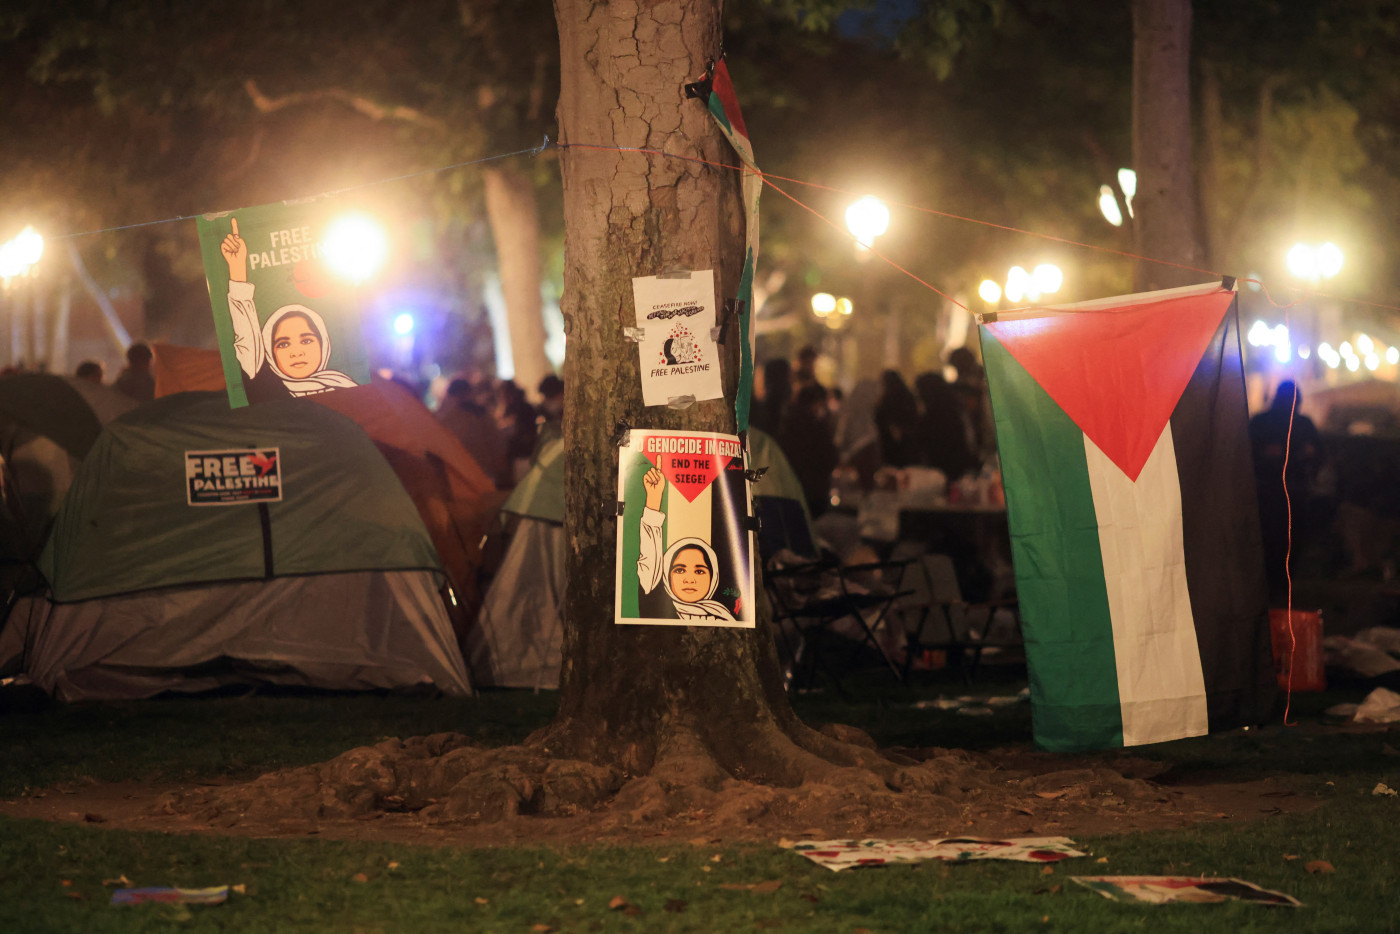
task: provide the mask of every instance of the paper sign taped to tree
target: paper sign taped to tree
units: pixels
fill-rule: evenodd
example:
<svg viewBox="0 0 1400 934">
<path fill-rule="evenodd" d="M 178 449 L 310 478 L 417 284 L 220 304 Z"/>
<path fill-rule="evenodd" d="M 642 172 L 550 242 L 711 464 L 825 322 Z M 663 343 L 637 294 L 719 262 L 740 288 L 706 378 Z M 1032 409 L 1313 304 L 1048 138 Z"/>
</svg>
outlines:
<svg viewBox="0 0 1400 934">
<path fill-rule="evenodd" d="M 353 280 L 357 268 L 332 271 L 331 258 L 341 265 L 370 262 L 367 257 L 355 257 L 357 238 L 349 225 L 371 223 L 358 215 L 338 216 L 340 208 L 328 198 L 305 203 L 265 205 L 196 219 L 230 404 L 234 408 L 262 401 L 314 394 L 369 382 L 370 373 L 360 328 L 359 311 Z M 343 235 L 338 237 L 332 225 L 340 225 Z M 370 229 L 367 238 L 378 236 L 377 229 Z"/>
<path fill-rule="evenodd" d="M 185 473 L 187 485 L 187 503 L 192 506 L 217 505 L 233 505 L 254 502 L 280 501 L 282 497 L 279 448 L 272 448 L 185 452 Z"/>
<path fill-rule="evenodd" d="M 710 336 L 716 324 L 714 275 L 712 270 L 689 273 L 685 278 L 654 276 L 633 279 L 636 323 L 643 335 L 639 342 L 644 403 L 648 406 L 666 405 L 674 400 L 690 397 L 697 401 L 718 398 L 723 395 L 720 372 L 718 346 Z"/>
<path fill-rule="evenodd" d="M 736 436 L 715 433 L 632 429 L 628 443 L 620 448 L 618 499 L 623 505 L 618 522 L 615 616 L 618 624 L 640 624 L 754 627 L 756 616 L 753 594 L 753 539 L 749 520 L 752 510 L 742 445 Z"/>
</svg>

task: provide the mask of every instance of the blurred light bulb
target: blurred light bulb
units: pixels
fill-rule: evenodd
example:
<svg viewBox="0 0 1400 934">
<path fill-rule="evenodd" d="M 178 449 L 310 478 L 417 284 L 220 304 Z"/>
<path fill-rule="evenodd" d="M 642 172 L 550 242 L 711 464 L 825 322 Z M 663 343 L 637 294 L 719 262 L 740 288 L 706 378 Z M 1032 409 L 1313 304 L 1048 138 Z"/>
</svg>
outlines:
<svg viewBox="0 0 1400 934">
<path fill-rule="evenodd" d="M 1360 361 L 1355 355 L 1346 357 L 1345 362 L 1346 367 L 1350 372 L 1355 372 L 1359 369 Z"/>
<path fill-rule="evenodd" d="M 38 263 L 44 252 L 44 238 L 32 228 L 27 226 L 14 239 L 19 260 L 23 265 L 30 266 Z"/>
<path fill-rule="evenodd" d="M 1310 359 L 1311 355 L 1311 351 L 1308 345 L 1300 345 L 1298 349 L 1298 354 L 1299 358 L 1305 360 Z"/>
<path fill-rule="evenodd" d="M 1119 186 L 1129 203 L 1129 214 L 1132 215 L 1131 202 L 1136 193 L 1136 185 L 1137 177 L 1135 171 L 1129 168 L 1120 168 L 1117 173 L 1117 178 Z"/>
<path fill-rule="evenodd" d="M 1291 356 L 1291 352 L 1289 344 L 1285 342 L 1276 345 L 1273 351 L 1275 359 L 1280 363 L 1284 363 L 1288 362 Z"/>
<path fill-rule="evenodd" d="M 1002 294 L 1002 289 L 997 283 L 989 279 L 985 279 L 980 284 L 978 290 L 979 297 L 987 304 L 995 304 L 1000 301 Z"/>
<path fill-rule="evenodd" d="M 862 248 L 871 248 L 875 238 L 885 233 L 888 229 L 890 218 L 889 210 L 880 199 L 873 196 L 863 196 L 847 208 L 845 218 L 848 229 L 856 238 Z"/>
<path fill-rule="evenodd" d="M 819 317 L 824 317 L 834 311 L 836 307 L 836 300 L 835 296 L 829 293 L 821 292 L 813 295 L 811 301 L 811 306 L 814 313 Z"/>
<path fill-rule="evenodd" d="M 323 241 L 327 265 L 338 275 L 352 282 L 359 283 L 371 278 L 379 269 L 387 256 L 388 248 L 387 238 L 381 226 L 367 215 L 351 214 L 336 218 L 327 228 Z"/>
<path fill-rule="evenodd" d="M 1004 295 L 1009 302 L 1016 303 L 1022 301 L 1026 296 L 1032 285 L 1030 274 L 1023 268 L 1019 266 L 1013 266 L 1009 271 L 1004 291 Z"/>
<path fill-rule="evenodd" d="M 1339 346 L 1340 354 L 1344 357 L 1350 356 L 1354 354 L 1354 349 L 1349 341 L 1345 341 Z"/>
<path fill-rule="evenodd" d="M 1063 273 L 1057 265 L 1049 263 L 1044 263 L 1036 266 L 1032 273 L 1032 278 L 1038 291 L 1045 294 L 1053 294 L 1059 291 L 1063 283 Z"/>
<path fill-rule="evenodd" d="M 1111 186 L 1103 185 L 1100 190 L 1098 205 L 1102 215 L 1112 225 L 1119 228 L 1123 223 L 1123 216 Z"/>
<path fill-rule="evenodd" d="M 396 316 L 393 321 L 393 331 L 400 336 L 405 336 L 409 334 L 413 331 L 415 322 L 412 314 L 405 312 Z"/>
<path fill-rule="evenodd" d="M 847 316 L 853 314 L 853 304 L 852 300 L 846 297 L 841 297 L 836 300 L 835 309 L 840 315 Z"/>
<path fill-rule="evenodd" d="M 1364 362 L 1367 368 L 1372 371 L 1377 370 L 1380 364 L 1380 357 L 1374 353 L 1371 353 L 1366 355 Z"/>
<path fill-rule="evenodd" d="M 1316 252 L 1313 247 L 1307 244 L 1297 243 L 1286 253 L 1286 264 L 1289 272 L 1297 278 L 1312 280 L 1318 278 L 1318 266 Z"/>
<path fill-rule="evenodd" d="M 1393 365 L 1400 364 L 1400 348 L 1392 346 L 1385 351 L 1385 360 L 1388 364 Z"/>
<path fill-rule="evenodd" d="M 1331 242 L 1325 242 L 1315 252 L 1317 272 L 1324 278 L 1332 278 L 1339 274 L 1342 268 L 1344 260 L 1343 252 L 1339 246 Z"/>
<path fill-rule="evenodd" d="M 1324 342 L 1318 345 L 1318 354 L 1325 359 L 1335 352 L 1329 343 Z"/>
<path fill-rule="evenodd" d="M 1271 341 L 1272 333 L 1268 326 L 1261 320 L 1256 320 L 1251 325 L 1247 334 L 1247 342 L 1252 346 L 1258 347 L 1267 345 Z"/>
<path fill-rule="evenodd" d="M 1357 338 L 1356 345 L 1357 350 L 1362 354 L 1369 354 L 1373 352 L 1375 348 L 1374 342 L 1370 336 L 1364 333 L 1360 333 Z"/>
</svg>

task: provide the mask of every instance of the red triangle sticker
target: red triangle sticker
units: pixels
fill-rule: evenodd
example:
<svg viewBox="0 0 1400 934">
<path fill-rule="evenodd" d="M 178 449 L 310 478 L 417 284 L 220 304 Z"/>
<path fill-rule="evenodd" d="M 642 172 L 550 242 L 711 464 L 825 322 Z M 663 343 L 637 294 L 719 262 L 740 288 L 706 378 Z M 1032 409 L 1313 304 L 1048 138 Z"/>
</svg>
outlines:
<svg viewBox="0 0 1400 934">
<path fill-rule="evenodd" d="M 1235 295 L 1217 286 L 1216 290 L 1176 296 L 1166 292 L 1159 300 L 1128 299 L 1116 306 L 1096 302 L 1081 311 L 1067 305 L 1069 313 L 992 322 L 984 325 L 1085 434 L 1132 480 L 1136 481 Z"/>
</svg>

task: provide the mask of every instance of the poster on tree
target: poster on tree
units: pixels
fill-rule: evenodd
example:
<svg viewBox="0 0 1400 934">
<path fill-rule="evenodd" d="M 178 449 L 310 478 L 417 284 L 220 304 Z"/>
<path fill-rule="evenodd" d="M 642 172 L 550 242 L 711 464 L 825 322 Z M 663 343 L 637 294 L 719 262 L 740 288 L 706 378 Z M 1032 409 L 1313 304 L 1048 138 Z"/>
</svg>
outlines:
<svg viewBox="0 0 1400 934">
<path fill-rule="evenodd" d="M 715 290 L 713 270 L 633 278 L 636 325 L 640 332 L 639 345 L 644 405 L 659 406 L 686 399 L 697 401 L 719 398 L 723 395 L 717 343 L 710 336 L 716 322 Z"/>
<path fill-rule="evenodd" d="M 354 244 L 357 238 L 348 225 L 368 225 L 368 221 L 355 215 L 338 215 L 339 204 L 327 198 L 307 202 L 273 204 L 200 217 L 196 221 L 230 404 L 234 409 L 252 403 L 314 394 L 370 382 L 370 374 L 361 332 L 355 281 L 373 260 L 355 255 L 355 248 L 336 250 L 335 239 Z M 378 229 L 370 228 L 370 245 Z"/>
<path fill-rule="evenodd" d="M 714 626 L 753 628 L 756 622 L 753 563 L 752 505 L 741 443 L 737 436 L 704 432 L 631 429 L 627 443 L 620 448 L 618 495 L 620 508 L 617 549 L 615 618 L 618 624 Z"/>
</svg>

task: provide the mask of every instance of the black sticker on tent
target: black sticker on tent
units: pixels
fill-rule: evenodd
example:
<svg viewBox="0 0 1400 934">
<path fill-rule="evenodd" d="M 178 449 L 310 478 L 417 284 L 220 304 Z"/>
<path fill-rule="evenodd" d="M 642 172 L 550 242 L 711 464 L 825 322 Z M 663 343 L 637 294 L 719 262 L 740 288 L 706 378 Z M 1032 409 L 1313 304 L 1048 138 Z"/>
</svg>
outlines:
<svg viewBox="0 0 1400 934">
<path fill-rule="evenodd" d="M 185 452 L 185 470 L 187 489 L 187 501 L 191 506 L 236 504 L 278 501 L 282 498 L 279 448 Z"/>
</svg>

